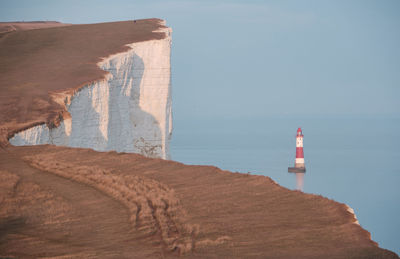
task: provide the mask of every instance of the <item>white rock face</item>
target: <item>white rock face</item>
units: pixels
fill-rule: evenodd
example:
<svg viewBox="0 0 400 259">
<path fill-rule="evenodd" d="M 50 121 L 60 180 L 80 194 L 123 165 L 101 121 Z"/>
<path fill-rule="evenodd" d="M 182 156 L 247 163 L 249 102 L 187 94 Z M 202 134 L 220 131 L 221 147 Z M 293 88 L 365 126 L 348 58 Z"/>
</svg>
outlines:
<svg viewBox="0 0 400 259">
<path fill-rule="evenodd" d="M 347 207 L 347 211 L 351 213 L 352 214 L 354 218 L 354 222 L 353 223 L 357 225 L 360 225 L 358 220 L 353 209 L 349 206 L 346 204 L 344 205 Z"/>
<path fill-rule="evenodd" d="M 162 30 L 167 34 L 163 40 L 154 40 L 130 44 L 131 49 L 129 51 L 110 56 L 97 65 L 109 72 L 106 80 L 99 81 L 84 87 L 73 96 L 67 108 L 72 118 L 64 120 L 59 127 L 50 129 L 45 125 L 40 125 L 18 133 L 9 140 L 11 144 L 19 146 L 24 145 L 52 144 L 63 146 L 91 148 L 98 151 L 110 151 L 139 153 L 150 157 L 169 158 L 169 143 L 172 131 L 170 63 L 171 29 L 167 28 Z"/>
</svg>

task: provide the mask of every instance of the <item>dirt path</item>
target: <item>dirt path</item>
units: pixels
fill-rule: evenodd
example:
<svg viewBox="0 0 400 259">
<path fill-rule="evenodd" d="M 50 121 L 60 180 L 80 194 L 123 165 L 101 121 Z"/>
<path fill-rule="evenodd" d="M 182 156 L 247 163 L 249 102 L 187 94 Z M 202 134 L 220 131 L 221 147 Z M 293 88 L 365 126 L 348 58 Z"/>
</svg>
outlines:
<svg viewBox="0 0 400 259">
<path fill-rule="evenodd" d="M 0 256 L 5 255 L 10 252 L 14 255 L 26 257 L 53 256 L 71 254 L 77 256 L 111 258 L 131 258 L 135 254 L 140 257 L 153 255 L 157 257 L 156 249 L 143 245 L 138 236 L 131 229 L 128 218 L 128 210 L 118 202 L 91 187 L 48 173 L 32 168 L 14 154 L 0 150 L 0 170 L 12 173 L 20 177 L 18 186 L 28 183 L 37 184 L 44 192 L 54 195 L 50 198 L 58 197 L 72 207 L 66 213 L 67 219 L 59 223 L 51 224 L 35 223 L 35 220 L 29 220 L 37 215 L 25 213 L 23 221 L 16 221 L 25 226 L 17 229 L 2 228 L 0 250 Z M 33 196 L 32 201 L 22 205 L 31 206 L 37 198 Z M 50 211 L 57 211 L 58 204 L 54 204 Z M 3 224 L 10 224 L 9 220 L 3 220 Z M 23 246 L 23 252 L 15 252 Z M 50 201 L 44 201 L 44 207 Z M 52 215 L 43 215 L 50 218 Z M 152 248 L 147 251 L 145 247 Z M 34 245 L 39 243 L 40 246 Z"/>
</svg>

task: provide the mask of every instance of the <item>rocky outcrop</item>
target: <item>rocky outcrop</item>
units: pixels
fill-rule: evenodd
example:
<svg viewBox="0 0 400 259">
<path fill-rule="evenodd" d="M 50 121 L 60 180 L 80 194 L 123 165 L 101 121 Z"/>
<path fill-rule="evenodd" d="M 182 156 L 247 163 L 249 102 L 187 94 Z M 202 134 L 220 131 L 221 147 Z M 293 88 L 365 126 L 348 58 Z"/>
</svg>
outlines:
<svg viewBox="0 0 400 259">
<path fill-rule="evenodd" d="M 66 106 L 70 116 L 65 116 L 58 127 L 52 127 L 45 124 L 39 125 L 17 133 L 9 140 L 12 145 L 27 145 L 50 144 L 62 146 L 91 148 L 98 151 L 110 151 L 139 153 L 149 157 L 169 158 L 169 143 L 172 131 L 170 63 L 171 28 L 162 28 L 165 35 L 164 39 L 146 41 L 129 44 L 130 49 L 125 52 L 116 54 L 103 59 L 98 65 L 104 70 L 109 72 L 105 79 L 84 86 L 71 97 L 66 94 L 59 93 L 55 95 L 59 102 Z"/>
</svg>

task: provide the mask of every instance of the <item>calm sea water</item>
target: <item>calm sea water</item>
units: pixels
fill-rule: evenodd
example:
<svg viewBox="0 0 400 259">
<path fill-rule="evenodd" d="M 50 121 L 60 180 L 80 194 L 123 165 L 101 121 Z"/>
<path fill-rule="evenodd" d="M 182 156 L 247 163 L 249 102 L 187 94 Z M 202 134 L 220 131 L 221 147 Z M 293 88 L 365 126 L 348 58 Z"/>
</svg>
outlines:
<svg viewBox="0 0 400 259">
<path fill-rule="evenodd" d="M 182 121 L 175 121 L 171 152 L 172 159 L 188 164 L 214 165 L 227 170 L 269 176 L 281 185 L 291 189 L 296 189 L 296 175 L 287 172 L 287 166 L 294 166 L 295 150 L 295 137 L 297 128 L 302 127 L 304 135 L 304 149 L 307 172 L 304 177 L 304 192 L 322 195 L 348 205 L 354 209 L 361 226 L 371 232 L 372 238 L 382 247 L 400 253 L 400 225 L 399 221 L 400 209 L 400 118 L 388 117 L 376 117 L 372 118 L 360 117 L 297 117 L 283 116 L 258 119 L 233 119 Z"/>
</svg>

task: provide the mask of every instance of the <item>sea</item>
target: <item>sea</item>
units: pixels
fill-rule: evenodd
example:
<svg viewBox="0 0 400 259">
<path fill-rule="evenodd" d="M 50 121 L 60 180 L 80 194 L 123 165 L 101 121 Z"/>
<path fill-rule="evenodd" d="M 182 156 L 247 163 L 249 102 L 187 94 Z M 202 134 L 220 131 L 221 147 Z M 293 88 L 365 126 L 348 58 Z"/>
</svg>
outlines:
<svg viewBox="0 0 400 259">
<path fill-rule="evenodd" d="M 262 118 L 235 118 L 189 119 L 175 120 L 171 146 L 171 156 L 173 160 L 193 165 L 213 165 L 228 171 L 268 176 L 281 185 L 290 189 L 300 189 L 306 193 L 319 194 L 323 196 L 348 205 L 354 210 L 360 225 L 371 233 L 372 239 L 378 243 L 380 247 L 400 253 L 400 116 L 324 116 L 320 115 L 306 116 L 283 115 L 281 116 L 266 116 Z M 295 152 L 295 137 L 298 126 L 302 128 L 304 136 L 304 150 L 306 173 L 302 176 L 287 172 L 288 167 L 294 166 Z"/>
</svg>

